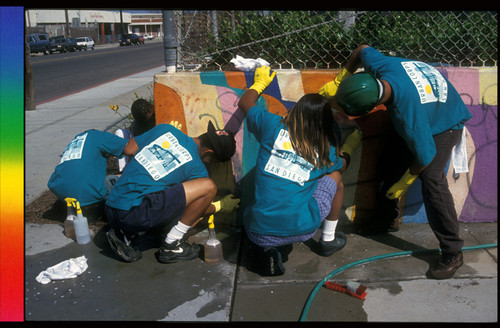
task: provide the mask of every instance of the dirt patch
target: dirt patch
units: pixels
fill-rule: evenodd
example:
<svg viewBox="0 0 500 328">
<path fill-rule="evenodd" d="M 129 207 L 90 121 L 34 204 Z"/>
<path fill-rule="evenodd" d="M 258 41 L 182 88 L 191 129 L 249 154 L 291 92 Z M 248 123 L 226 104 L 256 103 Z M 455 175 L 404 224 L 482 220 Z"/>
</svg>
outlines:
<svg viewBox="0 0 500 328">
<path fill-rule="evenodd" d="M 67 211 L 65 203 L 57 198 L 57 196 L 50 191 L 47 190 L 25 207 L 24 219 L 25 223 L 46 224 L 63 224 L 67 214 Z M 117 162 L 115 156 L 110 156 L 107 160 L 107 174 L 116 174 L 118 170 Z M 90 221 L 89 226 L 94 230 L 98 230 L 107 224 L 105 217 L 98 217 L 95 222 Z"/>
</svg>

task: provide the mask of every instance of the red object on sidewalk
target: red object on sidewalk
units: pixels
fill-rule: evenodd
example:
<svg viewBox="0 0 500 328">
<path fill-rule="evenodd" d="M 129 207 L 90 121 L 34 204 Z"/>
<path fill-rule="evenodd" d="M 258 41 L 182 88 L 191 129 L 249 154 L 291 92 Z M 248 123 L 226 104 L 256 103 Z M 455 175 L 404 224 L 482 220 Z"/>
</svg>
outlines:
<svg viewBox="0 0 500 328">
<path fill-rule="evenodd" d="M 324 284 L 326 288 L 340 292 L 359 299 L 364 300 L 366 296 L 367 295 L 365 291 L 367 287 L 355 282 L 348 282 L 347 285 L 340 284 L 329 281 L 328 281 Z"/>
</svg>

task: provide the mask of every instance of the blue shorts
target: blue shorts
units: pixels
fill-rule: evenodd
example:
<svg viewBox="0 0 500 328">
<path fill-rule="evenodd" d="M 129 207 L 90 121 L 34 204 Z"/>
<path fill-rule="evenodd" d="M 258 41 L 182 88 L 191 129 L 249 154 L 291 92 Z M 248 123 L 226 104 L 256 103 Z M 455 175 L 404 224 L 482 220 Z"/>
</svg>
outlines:
<svg viewBox="0 0 500 328">
<path fill-rule="evenodd" d="M 132 207 L 129 211 L 117 209 L 109 206 L 105 207 L 106 214 L 108 222 L 112 229 L 116 230 L 120 229 L 125 232 L 136 233 L 147 231 L 151 229 L 162 228 L 175 224 L 179 221 L 186 208 L 186 199 L 184 189 L 182 184 L 177 184 L 162 191 L 145 195 L 140 205 Z"/>
<path fill-rule="evenodd" d="M 313 196 L 317 201 L 320 212 L 322 222 L 330 212 L 333 199 L 337 191 L 337 186 L 335 180 L 327 176 L 323 176 L 318 182 L 318 184 Z M 249 239 L 257 245 L 263 247 L 275 247 L 283 245 L 292 244 L 296 242 L 303 242 L 308 240 L 313 237 L 316 231 L 309 233 L 300 235 L 288 236 L 280 236 L 264 235 L 251 232 L 247 230 L 246 232 Z"/>
</svg>

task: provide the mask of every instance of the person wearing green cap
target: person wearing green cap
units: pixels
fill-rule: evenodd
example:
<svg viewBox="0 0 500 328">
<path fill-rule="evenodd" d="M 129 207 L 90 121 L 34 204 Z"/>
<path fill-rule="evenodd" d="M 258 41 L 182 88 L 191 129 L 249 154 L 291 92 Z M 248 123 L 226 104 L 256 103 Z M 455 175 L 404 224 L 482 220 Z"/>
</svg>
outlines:
<svg viewBox="0 0 500 328">
<path fill-rule="evenodd" d="M 452 149 L 460 140 L 464 125 L 472 116 L 454 87 L 437 69 L 420 61 L 383 55 L 377 50 L 367 45 L 361 45 L 354 51 L 343 69 L 344 73 L 339 82 L 332 81 L 321 88 L 320 92 L 328 98 L 349 116 L 361 116 L 369 114 L 374 107 L 381 104 L 385 105 L 392 124 L 387 136 L 380 163 L 378 163 L 379 183 L 377 203 L 379 207 L 372 220 L 360 229 L 360 234 L 379 234 L 398 229 L 394 224 L 400 217 L 399 199 L 406 194 L 411 184 L 419 177 L 422 183 L 422 194 L 429 224 L 439 242 L 442 253 L 439 262 L 428 271 L 428 277 L 436 279 L 449 279 L 463 263 L 462 247 L 464 243 L 459 234 L 459 225 L 453 199 L 449 189 L 445 174 L 445 169 L 450 158 Z M 353 75 L 361 66 L 365 71 Z"/>
</svg>

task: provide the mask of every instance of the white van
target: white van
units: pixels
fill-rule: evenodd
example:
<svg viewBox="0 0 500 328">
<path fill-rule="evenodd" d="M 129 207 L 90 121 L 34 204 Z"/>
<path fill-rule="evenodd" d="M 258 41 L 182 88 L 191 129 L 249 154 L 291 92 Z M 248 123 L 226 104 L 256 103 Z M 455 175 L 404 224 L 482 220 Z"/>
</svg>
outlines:
<svg viewBox="0 0 500 328">
<path fill-rule="evenodd" d="M 90 49 L 94 50 L 94 46 L 95 44 L 92 38 L 88 37 L 80 37 L 76 38 L 77 45 L 80 51 L 81 49 L 86 50 Z"/>
</svg>

